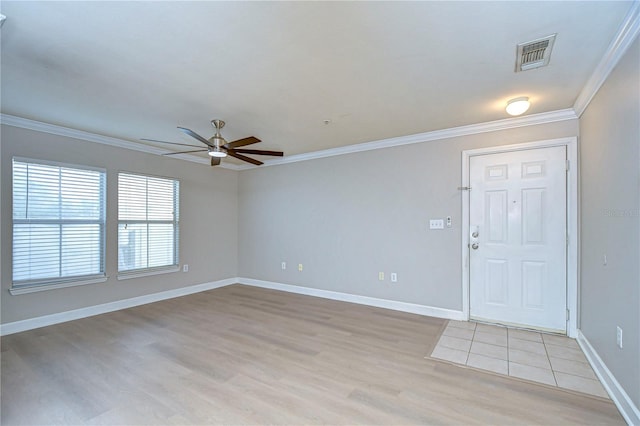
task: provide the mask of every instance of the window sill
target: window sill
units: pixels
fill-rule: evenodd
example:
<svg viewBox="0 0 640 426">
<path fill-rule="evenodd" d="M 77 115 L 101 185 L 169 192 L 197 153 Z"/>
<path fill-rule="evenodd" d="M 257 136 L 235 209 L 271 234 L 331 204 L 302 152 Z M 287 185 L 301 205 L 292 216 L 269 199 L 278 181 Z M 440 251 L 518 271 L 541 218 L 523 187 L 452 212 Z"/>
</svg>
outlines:
<svg viewBox="0 0 640 426">
<path fill-rule="evenodd" d="M 9 289 L 10 295 L 18 295 L 64 288 L 85 285 L 101 283 L 107 281 L 108 277 L 103 277 L 84 280 L 72 281 L 53 284 L 42 284 L 30 286 L 20 287 L 13 287 Z"/>
<path fill-rule="evenodd" d="M 119 274 L 117 277 L 118 280 L 124 280 L 144 277 L 162 274 L 178 272 L 180 270 L 179 266 L 175 266 L 164 269 L 145 271 Z"/>
</svg>

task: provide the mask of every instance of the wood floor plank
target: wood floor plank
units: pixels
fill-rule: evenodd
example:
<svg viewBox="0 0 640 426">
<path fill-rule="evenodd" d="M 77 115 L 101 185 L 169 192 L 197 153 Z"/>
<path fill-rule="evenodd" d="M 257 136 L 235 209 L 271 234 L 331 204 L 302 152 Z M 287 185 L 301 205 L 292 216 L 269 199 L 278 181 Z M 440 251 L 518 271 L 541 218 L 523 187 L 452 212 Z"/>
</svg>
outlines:
<svg viewBox="0 0 640 426">
<path fill-rule="evenodd" d="M 434 345 L 446 321 L 441 319 L 240 285 L 232 286 L 2 337 L 1 405 L 0 421 L 3 425 L 24 424 L 491 424 L 625 424 L 611 401 L 454 365 L 425 357 Z"/>
</svg>

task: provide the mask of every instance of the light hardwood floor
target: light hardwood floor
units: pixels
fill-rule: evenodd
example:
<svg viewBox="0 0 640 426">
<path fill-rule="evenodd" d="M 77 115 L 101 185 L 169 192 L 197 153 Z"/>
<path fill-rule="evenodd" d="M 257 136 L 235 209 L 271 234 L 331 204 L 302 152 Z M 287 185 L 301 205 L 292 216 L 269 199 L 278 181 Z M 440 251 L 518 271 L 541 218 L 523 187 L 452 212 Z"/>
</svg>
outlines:
<svg viewBox="0 0 640 426">
<path fill-rule="evenodd" d="M 611 401 L 500 376 L 426 358 L 445 324 L 445 320 L 270 290 L 237 285 L 3 337 L 1 341 L 1 425 L 26 424 L 507 424 L 624 424 L 623 420 Z"/>
</svg>

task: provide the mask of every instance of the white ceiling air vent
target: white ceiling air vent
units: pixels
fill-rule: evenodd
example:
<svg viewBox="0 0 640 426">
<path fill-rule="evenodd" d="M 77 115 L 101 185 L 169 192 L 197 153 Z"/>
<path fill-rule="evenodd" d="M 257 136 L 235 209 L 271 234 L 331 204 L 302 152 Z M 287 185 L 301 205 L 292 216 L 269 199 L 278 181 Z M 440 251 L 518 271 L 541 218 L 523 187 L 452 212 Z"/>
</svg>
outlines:
<svg viewBox="0 0 640 426">
<path fill-rule="evenodd" d="M 548 65 L 556 34 L 554 34 L 549 36 L 524 43 L 518 44 L 517 49 L 516 65 L 515 72 L 525 71 L 541 67 Z"/>
</svg>

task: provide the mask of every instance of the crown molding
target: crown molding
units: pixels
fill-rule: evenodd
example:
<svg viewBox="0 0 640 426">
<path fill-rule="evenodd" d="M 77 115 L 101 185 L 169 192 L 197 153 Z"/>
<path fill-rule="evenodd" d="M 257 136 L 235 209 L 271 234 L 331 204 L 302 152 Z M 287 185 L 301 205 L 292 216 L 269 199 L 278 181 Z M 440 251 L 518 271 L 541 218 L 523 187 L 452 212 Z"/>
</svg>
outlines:
<svg viewBox="0 0 640 426">
<path fill-rule="evenodd" d="M 577 98 L 573 107 L 578 117 L 582 115 L 593 98 L 620 60 L 634 41 L 640 32 L 640 1 L 635 0 L 618 32 L 609 46 L 603 57 Z"/>
<path fill-rule="evenodd" d="M 153 146 L 118 138 L 111 137 L 57 125 L 37 121 L 7 114 L 0 113 L 0 124 L 61 136 L 127 149 L 158 155 L 168 152 L 166 150 Z M 202 164 L 209 164 L 208 160 L 194 155 L 184 154 L 173 155 L 173 158 L 189 161 Z M 233 164 L 221 164 L 220 167 L 235 170 L 239 170 L 240 166 Z"/>
<path fill-rule="evenodd" d="M 351 145 L 289 156 L 265 161 L 262 167 L 296 162 L 347 154 L 391 147 L 425 142 L 483 133 L 568 120 L 579 118 L 572 108 L 554 111 L 463 126 L 417 134 L 398 137 Z M 133 150 L 154 154 L 163 154 L 165 150 L 149 145 L 65 127 L 0 113 L 0 123 L 6 125 L 62 136 Z M 185 154 L 177 154 L 173 158 L 204 164 L 210 164 L 207 160 L 193 155 Z M 224 163 L 219 167 L 238 171 L 256 168 L 255 166 Z"/>
<path fill-rule="evenodd" d="M 265 161 L 263 167 L 297 162 L 353 153 L 444 139 L 549 123 L 574 119 L 578 118 L 573 109 L 560 110 L 463 126 L 357 144 L 289 156 Z M 126 140 L 92 133 L 5 114 L 0 114 L 0 122 L 6 125 L 104 144 L 154 154 L 160 154 L 166 151 L 156 147 Z M 208 164 L 207 160 L 196 156 L 185 154 L 180 154 L 172 157 L 203 164 Z M 240 171 L 254 168 L 256 166 L 228 164 L 219 165 L 228 169 Z"/>
<path fill-rule="evenodd" d="M 510 118 L 487 122 L 422 133 L 386 139 L 334 148 L 307 153 L 298 154 L 266 161 L 262 167 L 285 164 L 316 159 L 347 154 L 425 142 L 497 131 L 569 120 L 578 118 L 572 108 L 513 118 Z M 242 165 L 239 170 L 253 169 L 255 167 Z"/>
</svg>

